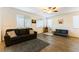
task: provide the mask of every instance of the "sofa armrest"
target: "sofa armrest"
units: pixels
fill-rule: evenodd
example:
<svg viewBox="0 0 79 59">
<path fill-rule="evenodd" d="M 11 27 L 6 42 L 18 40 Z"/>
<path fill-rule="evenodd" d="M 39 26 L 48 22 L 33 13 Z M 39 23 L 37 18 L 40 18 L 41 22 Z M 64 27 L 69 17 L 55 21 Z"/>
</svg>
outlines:
<svg viewBox="0 0 79 59">
<path fill-rule="evenodd" d="M 10 36 L 9 35 L 5 35 L 4 37 L 5 41 L 6 39 L 10 39 Z"/>
</svg>

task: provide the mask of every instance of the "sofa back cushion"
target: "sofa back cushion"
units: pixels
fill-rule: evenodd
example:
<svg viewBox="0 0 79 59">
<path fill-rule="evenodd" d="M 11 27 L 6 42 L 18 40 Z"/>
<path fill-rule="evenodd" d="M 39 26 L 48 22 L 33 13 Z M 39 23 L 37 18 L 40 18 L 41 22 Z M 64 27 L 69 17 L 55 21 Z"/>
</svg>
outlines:
<svg viewBox="0 0 79 59">
<path fill-rule="evenodd" d="M 25 35 L 29 34 L 29 30 L 25 29 L 19 29 L 14 31 L 17 33 L 15 34 L 20 35 Z"/>
<path fill-rule="evenodd" d="M 32 28 L 28 28 L 24 29 L 8 29 L 7 28 L 6 33 L 10 31 L 14 31 L 16 34 L 17 35 L 26 35 L 30 34 L 29 31 L 30 30 L 32 30 Z"/>
</svg>

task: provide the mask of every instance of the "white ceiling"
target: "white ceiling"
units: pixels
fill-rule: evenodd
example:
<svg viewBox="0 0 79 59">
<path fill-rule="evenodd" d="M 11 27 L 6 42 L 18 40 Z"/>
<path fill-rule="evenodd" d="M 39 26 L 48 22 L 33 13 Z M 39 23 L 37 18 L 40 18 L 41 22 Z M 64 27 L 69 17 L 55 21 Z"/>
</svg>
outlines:
<svg viewBox="0 0 79 59">
<path fill-rule="evenodd" d="M 49 13 L 48 15 L 48 13 L 44 13 L 42 9 L 44 7 L 15 7 L 18 9 L 28 12 L 39 15 L 45 17 L 49 17 L 61 14 L 70 12 L 79 11 L 79 7 L 58 7 L 58 12 Z"/>
</svg>

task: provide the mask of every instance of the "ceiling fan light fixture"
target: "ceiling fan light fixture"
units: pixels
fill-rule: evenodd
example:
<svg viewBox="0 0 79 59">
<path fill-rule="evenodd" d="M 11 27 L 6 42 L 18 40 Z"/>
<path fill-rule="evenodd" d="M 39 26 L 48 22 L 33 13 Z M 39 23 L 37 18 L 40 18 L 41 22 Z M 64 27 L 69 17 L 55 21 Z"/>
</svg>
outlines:
<svg viewBox="0 0 79 59">
<path fill-rule="evenodd" d="M 48 8 L 44 8 L 43 10 L 45 13 L 49 13 L 58 12 L 57 7 L 46 7 Z"/>
</svg>

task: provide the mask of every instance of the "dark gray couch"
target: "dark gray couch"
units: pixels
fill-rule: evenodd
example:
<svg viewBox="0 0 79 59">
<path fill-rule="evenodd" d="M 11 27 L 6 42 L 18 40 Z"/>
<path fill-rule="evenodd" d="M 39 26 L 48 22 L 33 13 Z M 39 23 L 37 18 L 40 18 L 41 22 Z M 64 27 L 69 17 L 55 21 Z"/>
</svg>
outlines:
<svg viewBox="0 0 79 59">
<path fill-rule="evenodd" d="M 56 32 L 55 30 L 54 35 L 65 36 L 63 37 L 68 37 L 68 30 L 60 29 L 56 29 Z"/>
<path fill-rule="evenodd" d="M 29 34 L 29 30 L 33 29 L 32 28 L 29 28 L 25 29 L 7 29 L 6 32 L 5 36 L 4 37 L 5 44 L 6 46 L 10 46 L 15 44 L 23 42 L 29 40 L 38 38 L 37 37 L 37 32 L 34 31 L 34 34 Z M 9 32 L 10 31 L 15 31 L 15 32 L 17 36 L 15 37 L 10 38 L 10 36 L 6 33 Z"/>
</svg>

